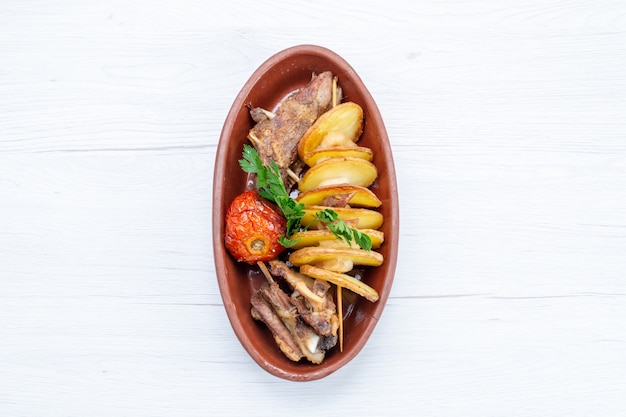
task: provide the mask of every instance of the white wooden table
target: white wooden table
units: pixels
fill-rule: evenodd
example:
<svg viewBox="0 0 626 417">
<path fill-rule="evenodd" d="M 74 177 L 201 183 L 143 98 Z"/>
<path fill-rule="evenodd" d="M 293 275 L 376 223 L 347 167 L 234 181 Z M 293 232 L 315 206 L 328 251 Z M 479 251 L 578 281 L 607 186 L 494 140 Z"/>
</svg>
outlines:
<svg viewBox="0 0 626 417">
<path fill-rule="evenodd" d="M 1 0 L 0 5 L 0 415 L 4 417 L 289 415 L 542 416 L 622 416 L 626 414 L 626 164 L 626 3 L 619 1 L 422 1 L 210 2 L 201 0 L 141 1 Z M 392 141 L 400 191 L 401 232 L 397 273 L 388 306 L 368 344 L 353 362 L 325 379 L 308 383 L 287 382 L 264 372 L 245 353 L 228 323 L 216 281 L 211 245 L 212 179 L 216 147 L 224 119 L 240 87 L 263 61 L 283 48 L 303 43 L 323 45 L 340 54 L 356 69 L 378 103 Z"/>
</svg>

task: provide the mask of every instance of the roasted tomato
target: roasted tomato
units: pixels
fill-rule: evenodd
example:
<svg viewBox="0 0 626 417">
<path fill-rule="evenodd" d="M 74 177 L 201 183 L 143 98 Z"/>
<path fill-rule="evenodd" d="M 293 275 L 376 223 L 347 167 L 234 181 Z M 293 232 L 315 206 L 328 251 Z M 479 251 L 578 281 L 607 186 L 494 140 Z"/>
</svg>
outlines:
<svg viewBox="0 0 626 417">
<path fill-rule="evenodd" d="M 250 190 L 239 195 L 233 200 L 226 213 L 225 238 L 225 245 L 229 252 L 239 261 L 254 264 L 271 260 L 277 257 L 285 249 L 279 242 L 279 237 L 286 232 L 286 220 L 272 204 L 260 197 L 256 191 Z"/>
</svg>

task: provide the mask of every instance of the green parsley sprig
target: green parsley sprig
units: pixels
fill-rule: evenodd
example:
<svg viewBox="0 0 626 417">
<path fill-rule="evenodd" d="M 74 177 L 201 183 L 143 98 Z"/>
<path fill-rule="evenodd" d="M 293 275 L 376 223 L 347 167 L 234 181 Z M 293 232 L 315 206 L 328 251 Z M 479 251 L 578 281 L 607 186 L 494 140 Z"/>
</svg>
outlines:
<svg viewBox="0 0 626 417">
<path fill-rule="evenodd" d="M 282 179 L 280 169 L 273 160 L 268 166 L 263 163 L 256 150 L 248 144 L 244 144 L 243 159 L 239 160 L 239 164 L 244 172 L 256 174 L 258 191 L 260 196 L 275 203 L 281 210 L 287 221 L 286 233 L 279 240 L 280 244 L 287 248 L 296 244 L 299 239 L 293 240 L 289 238 L 301 229 L 301 221 L 305 213 L 305 206 L 289 196 Z M 353 241 L 363 249 L 370 250 L 372 245 L 370 237 L 356 229 L 348 226 L 333 209 L 325 209 L 316 213 L 316 219 L 325 224 L 328 228 L 339 240 L 343 240 L 349 244 Z"/>
<path fill-rule="evenodd" d="M 298 241 L 287 238 L 300 230 L 301 223 L 301 219 L 304 215 L 304 205 L 296 201 L 290 197 L 284 185 L 279 168 L 275 162 L 271 161 L 270 165 L 264 165 L 257 152 L 252 146 L 245 144 L 243 152 L 243 159 L 238 161 L 244 172 L 257 174 L 257 185 L 259 195 L 264 198 L 275 203 L 282 210 L 287 222 L 285 235 L 281 236 L 279 242 L 285 247 L 292 247 Z"/>
<path fill-rule="evenodd" d="M 360 247 L 367 250 L 371 250 L 372 245 L 370 237 L 357 229 L 349 226 L 339 218 L 338 214 L 333 209 L 324 209 L 316 212 L 316 219 L 324 223 L 333 234 L 339 239 L 344 241 L 349 244 L 353 241 Z"/>
</svg>

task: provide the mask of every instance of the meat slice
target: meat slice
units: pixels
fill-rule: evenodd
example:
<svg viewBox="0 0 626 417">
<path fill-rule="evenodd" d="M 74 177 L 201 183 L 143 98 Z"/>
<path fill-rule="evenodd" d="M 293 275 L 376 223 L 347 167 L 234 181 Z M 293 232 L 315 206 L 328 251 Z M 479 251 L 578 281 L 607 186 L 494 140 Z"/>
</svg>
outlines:
<svg viewBox="0 0 626 417">
<path fill-rule="evenodd" d="M 297 362 L 304 356 L 302 352 L 291 335 L 289 331 L 267 301 L 257 292 L 252 295 L 251 300 L 252 307 L 251 310 L 252 317 L 257 320 L 264 322 L 271 332 L 277 345 L 286 356 L 291 360 Z"/>
<path fill-rule="evenodd" d="M 250 109 L 251 116 L 257 123 L 250 131 L 248 137 L 256 149 L 263 163 L 267 165 L 273 160 L 281 170 L 285 184 L 293 183 L 287 175 L 287 169 L 298 160 L 297 148 L 300 138 L 319 116 L 331 107 L 333 76 L 331 72 L 326 71 L 312 78 L 309 84 L 293 93 L 281 102 L 272 118 L 257 108 Z"/>
<path fill-rule="evenodd" d="M 295 291 L 291 296 L 291 300 L 298 312 L 305 322 L 307 322 L 320 336 L 329 336 L 338 329 L 334 326 L 336 312 L 334 308 L 328 308 L 321 310 L 314 309 L 311 306 L 302 295 Z"/>
<path fill-rule="evenodd" d="M 293 270 L 284 262 L 277 260 L 273 260 L 269 262 L 272 275 L 280 277 L 286 280 L 290 287 L 295 291 L 297 291 L 307 298 L 312 305 L 319 309 L 323 309 L 325 303 L 324 294 L 316 294 L 311 289 L 313 279 L 297 272 Z"/>
<path fill-rule="evenodd" d="M 299 317 L 296 307 L 292 304 L 288 295 L 275 283 L 265 283 L 258 291 L 271 306 L 293 338 L 300 350 L 309 361 L 313 363 L 318 364 L 323 361 L 325 354 L 320 346 L 321 338 L 316 332 Z"/>
<path fill-rule="evenodd" d="M 332 294 L 329 292 L 330 284 L 321 280 L 315 280 L 309 277 L 294 271 L 285 263 L 281 261 L 274 260 L 270 262 L 271 271 L 273 275 L 283 277 L 294 290 L 290 298 L 291 302 L 295 307 L 300 317 L 314 329 L 322 338 L 322 349 L 327 350 L 334 346 L 337 341 L 337 334 L 339 321 L 337 315 L 336 306 L 333 300 Z"/>
</svg>

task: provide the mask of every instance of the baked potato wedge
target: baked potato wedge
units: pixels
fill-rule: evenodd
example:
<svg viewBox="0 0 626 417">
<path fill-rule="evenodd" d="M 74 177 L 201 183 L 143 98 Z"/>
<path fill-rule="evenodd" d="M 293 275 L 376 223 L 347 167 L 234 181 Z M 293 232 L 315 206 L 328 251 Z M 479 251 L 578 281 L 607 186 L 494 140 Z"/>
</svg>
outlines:
<svg viewBox="0 0 626 417">
<path fill-rule="evenodd" d="M 297 201 L 305 205 L 324 205 L 323 202 L 327 199 L 331 199 L 335 196 L 348 195 L 352 195 L 348 201 L 349 206 L 360 207 L 375 208 L 381 206 L 382 202 L 371 190 L 365 187 L 347 184 L 341 185 L 334 185 L 318 187 L 299 194 L 296 198 Z"/>
<path fill-rule="evenodd" d="M 363 282 L 349 275 L 331 271 L 311 265 L 302 265 L 300 268 L 300 273 L 307 275 L 313 278 L 327 281 L 336 285 L 347 289 L 367 299 L 368 301 L 375 302 L 379 299 L 379 295 L 377 291 Z"/>
<path fill-rule="evenodd" d="M 364 159 L 368 161 L 373 161 L 373 153 L 370 148 L 358 146 L 335 146 L 326 148 L 320 147 L 306 154 L 307 163 L 310 167 L 324 160 L 335 157 L 350 157 Z"/>
<path fill-rule="evenodd" d="M 305 192 L 320 186 L 339 184 L 350 184 L 364 187 L 368 187 L 374 182 L 377 177 L 378 173 L 376 166 L 372 163 L 364 159 L 349 157 L 337 157 L 327 159 L 309 168 L 298 183 L 299 192 Z"/>
<path fill-rule="evenodd" d="M 376 229 L 380 228 L 384 221 L 382 214 L 374 210 L 363 208 L 349 208 L 337 207 L 315 206 L 306 206 L 304 210 L 305 213 L 301 220 L 301 224 L 305 227 L 313 229 L 319 228 L 319 223 L 315 217 L 317 212 L 329 208 L 336 212 L 340 219 L 358 229 Z"/>
<path fill-rule="evenodd" d="M 299 249 L 291 253 L 289 257 L 289 262 L 295 266 L 301 266 L 307 264 L 313 264 L 338 258 L 350 259 L 354 265 L 373 266 L 380 266 L 383 262 L 383 256 L 377 252 L 369 250 L 350 248 L 338 248 L 318 246 L 312 246 Z"/>
<path fill-rule="evenodd" d="M 357 141 L 361 134 L 363 129 L 363 110 L 359 105 L 353 102 L 345 102 L 335 106 L 318 117 L 318 119 L 309 127 L 300 140 L 298 144 L 298 154 L 303 161 L 307 164 L 306 155 L 318 147 L 328 134 L 334 135 L 338 133 L 344 138 L 339 141 L 348 140 L 353 142 Z"/>
<path fill-rule="evenodd" d="M 291 249 L 298 249 L 311 246 L 317 246 L 325 242 L 339 240 L 330 230 L 325 229 L 321 230 L 309 230 L 296 233 L 291 236 L 291 240 L 299 240 Z M 359 229 L 359 231 L 369 236 L 372 243 L 372 249 L 376 249 L 380 247 L 384 240 L 384 233 L 380 231 L 372 229 Z"/>
</svg>

